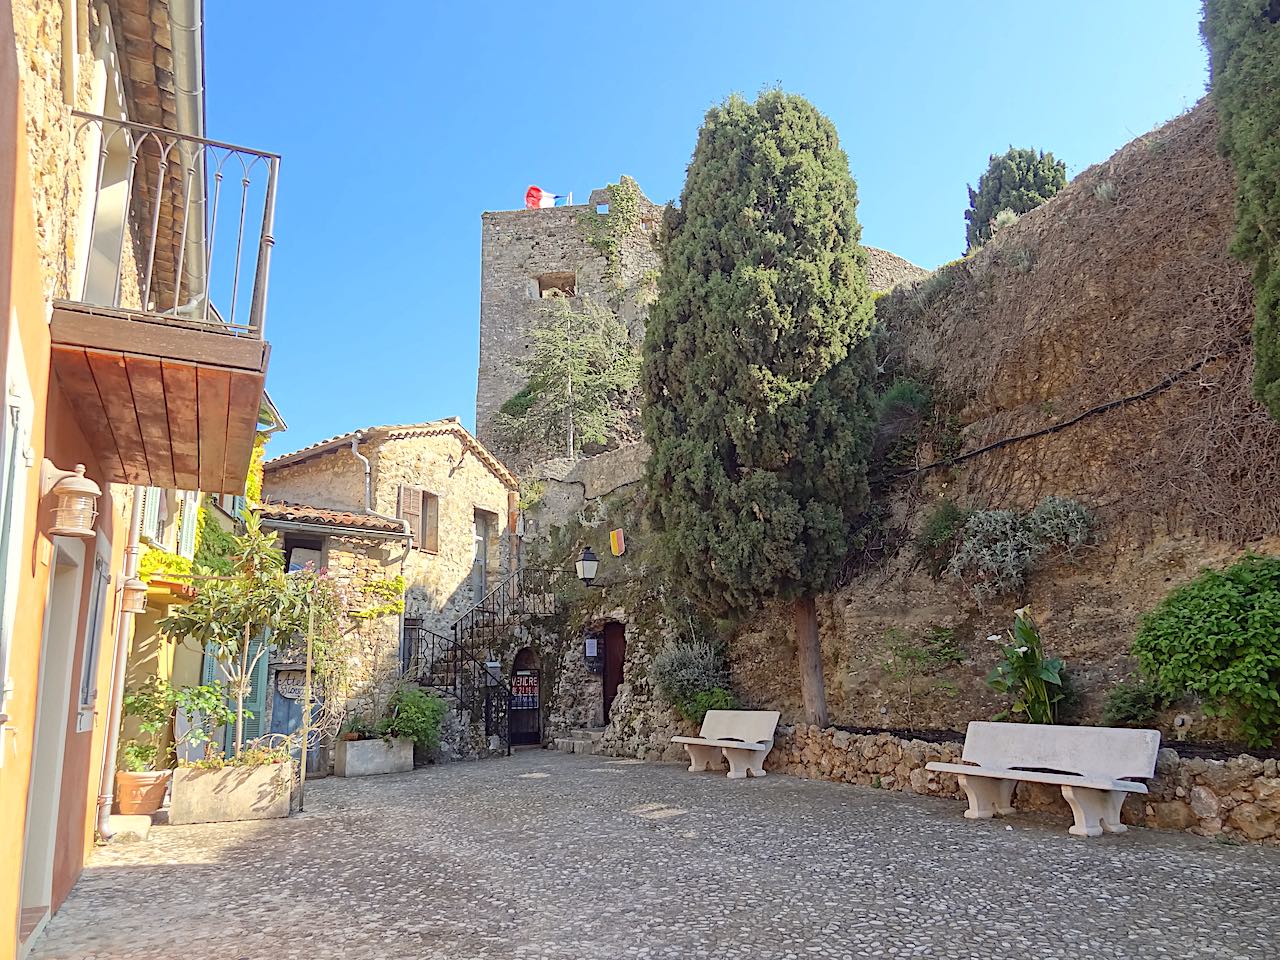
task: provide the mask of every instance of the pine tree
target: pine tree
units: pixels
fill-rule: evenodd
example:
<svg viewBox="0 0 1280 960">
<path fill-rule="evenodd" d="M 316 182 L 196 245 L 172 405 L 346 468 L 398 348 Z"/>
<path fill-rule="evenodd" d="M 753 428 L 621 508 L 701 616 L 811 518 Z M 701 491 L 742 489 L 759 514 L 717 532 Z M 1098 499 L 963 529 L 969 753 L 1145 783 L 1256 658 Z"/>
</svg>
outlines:
<svg viewBox="0 0 1280 960">
<path fill-rule="evenodd" d="M 566 298 L 557 297 L 549 301 L 531 332 L 531 350 L 522 362 L 523 373 L 530 379 L 527 386 L 503 405 L 494 424 L 502 442 L 524 455 L 543 456 L 560 452 L 577 459 L 586 443 L 607 443 L 632 406 L 639 373 L 639 357 L 625 325 L 607 309 L 584 297 L 579 310 Z"/>
<path fill-rule="evenodd" d="M 827 718 L 814 596 L 831 586 L 847 553 L 847 538 L 867 505 L 866 457 L 870 442 L 870 386 L 873 376 L 868 338 L 873 311 L 856 213 L 856 188 L 833 124 L 805 99 L 771 90 L 751 104 L 735 96 L 707 112 L 677 210 L 669 212 L 663 267 L 643 349 L 643 425 L 653 451 L 648 462 L 650 518 L 672 576 L 704 609 L 722 616 L 776 598 L 792 602 L 802 687 L 808 721 L 824 725 Z"/>
<path fill-rule="evenodd" d="M 1010 147 L 1006 154 L 990 156 L 988 169 L 979 179 L 977 189 L 969 188 L 970 207 L 965 213 L 967 250 L 972 250 L 992 237 L 992 222 L 1001 211 L 1009 210 L 1018 215 L 1028 212 L 1052 197 L 1066 184 L 1066 164 L 1054 158 L 1053 154 L 1031 149 Z"/>
<path fill-rule="evenodd" d="M 1280 0 L 1206 0 L 1202 32 L 1210 51 L 1211 93 L 1221 121 L 1221 145 L 1235 168 L 1237 187 L 1237 231 L 1231 251 L 1254 267 L 1255 315 L 1253 334 L 1255 363 L 1253 388 L 1256 398 L 1266 406 L 1272 417 L 1280 421 L 1280 132 Z"/>
</svg>

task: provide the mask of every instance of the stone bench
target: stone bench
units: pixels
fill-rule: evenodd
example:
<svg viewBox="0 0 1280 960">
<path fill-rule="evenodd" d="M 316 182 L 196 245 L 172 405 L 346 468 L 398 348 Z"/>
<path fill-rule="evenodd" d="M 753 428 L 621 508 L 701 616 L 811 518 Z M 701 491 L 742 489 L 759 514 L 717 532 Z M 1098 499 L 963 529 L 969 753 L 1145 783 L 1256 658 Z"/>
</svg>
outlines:
<svg viewBox="0 0 1280 960">
<path fill-rule="evenodd" d="M 766 775 L 763 766 L 764 759 L 772 748 L 774 734 L 780 715 L 778 711 L 709 710 L 706 714 L 698 737 L 675 736 L 671 742 L 683 744 L 691 759 L 689 771 L 700 772 L 723 757 L 729 764 L 728 779 L 744 779 L 749 775 L 760 778 Z"/>
<path fill-rule="evenodd" d="M 1122 802 L 1128 793 L 1147 794 L 1147 786 L 1128 778 L 1152 778 L 1160 741 L 1159 731 L 1149 730 L 988 722 L 972 722 L 968 725 L 961 764 L 929 762 L 927 770 L 957 774 L 970 803 L 965 818 L 984 819 L 1013 812 L 1012 794 L 1018 780 L 1061 786 L 1062 795 L 1071 808 L 1075 821 L 1069 832 L 1074 836 L 1089 837 L 1126 831 L 1120 817 Z"/>
</svg>

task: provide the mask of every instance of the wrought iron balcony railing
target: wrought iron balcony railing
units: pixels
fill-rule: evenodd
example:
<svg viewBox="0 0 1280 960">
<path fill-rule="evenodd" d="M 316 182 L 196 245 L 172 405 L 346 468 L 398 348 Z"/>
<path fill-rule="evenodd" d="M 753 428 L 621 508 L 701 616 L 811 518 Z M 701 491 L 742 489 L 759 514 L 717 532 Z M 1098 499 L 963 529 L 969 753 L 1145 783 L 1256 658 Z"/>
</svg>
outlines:
<svg viewBox="0 0 1280 960">
<path fill-rule="evenodd" d="M 61 285 L 64 300 L 90 310 L 117 313 L 156 322 L 190 324 L 215 332 L 263 340 L 279 159 L 278 155 L 141 124 L 76 111 L 74 140 L 78 155 L 89 157 L 90 165 L 78 202 L 88 219 L 88 237 L 76 237 Z M 68 190 L 68 207 L 76 204 Z"/>
</svg>

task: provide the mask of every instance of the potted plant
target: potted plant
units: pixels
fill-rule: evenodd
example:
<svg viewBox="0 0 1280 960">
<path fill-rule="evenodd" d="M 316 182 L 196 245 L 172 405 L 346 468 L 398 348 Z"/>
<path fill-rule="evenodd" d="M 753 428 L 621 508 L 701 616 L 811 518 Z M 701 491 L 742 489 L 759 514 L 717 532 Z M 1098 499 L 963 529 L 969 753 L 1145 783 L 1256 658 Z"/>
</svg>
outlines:
<svg viewBox="0 0 1280 960">
<path fill-rule="evenodd" d="M 156 677 L 151 677 L 140 687 L 126 693 L 123 703 L 124 715 L 138 721 L 139 736 L 123 743 L 120 752 L 120 768 L 116 774 L 116 795 L 119 812 L 125 815 L 151 815 L 161 808 L 172 771 L 156 768 L 159 751 L 159 734 L 169 723 L 172 706 L 172 690 L 166 682 Z"/>
<path fill-rule="evenodd" d="M 446 703 L 440 698 L 413 686 L 398 689 L 390 698 L 385 716 L 375 723 L 362 715 L 353 716 L 344 724 L 335 748 L 335 775 L 341 777 L 366 776 L 409 771 L 413 769 L 413 749 L 415 744 L 427 747 L 438 746 Z"/>
</svg>

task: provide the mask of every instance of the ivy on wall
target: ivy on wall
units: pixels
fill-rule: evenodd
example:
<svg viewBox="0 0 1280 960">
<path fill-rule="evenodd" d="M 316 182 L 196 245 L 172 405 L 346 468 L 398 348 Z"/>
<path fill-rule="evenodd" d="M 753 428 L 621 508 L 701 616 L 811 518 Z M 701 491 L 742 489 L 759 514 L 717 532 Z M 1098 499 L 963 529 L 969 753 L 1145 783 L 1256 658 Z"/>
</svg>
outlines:
<svg viewBox="0 0 1280 960">
<path fill-rule="evenodd" d="M 621 269 L 621 253 L 623 241 L 640 225 L 640 206 L 641 192 L 636 180 L 623 174 L 618 183 L 608 185 L 605 189 L 609 199 L 608 212 L 600 213 L 593 209 L 584 210 L 579 216 L 589 243 L 606 258 L 605 277 L 619 283 Z"/>
<path fill-rule="evenodd" d="M 394 577 L 373 579 L 360 583 L 359 588 L 363 599 L 369 606 L 347 611 L 350 618 L 370 620 L 390 615 L 403 614 L 405 607 L 405 595 L 406 582 L 404 577 L 399 575 Z"/>
</svg>

